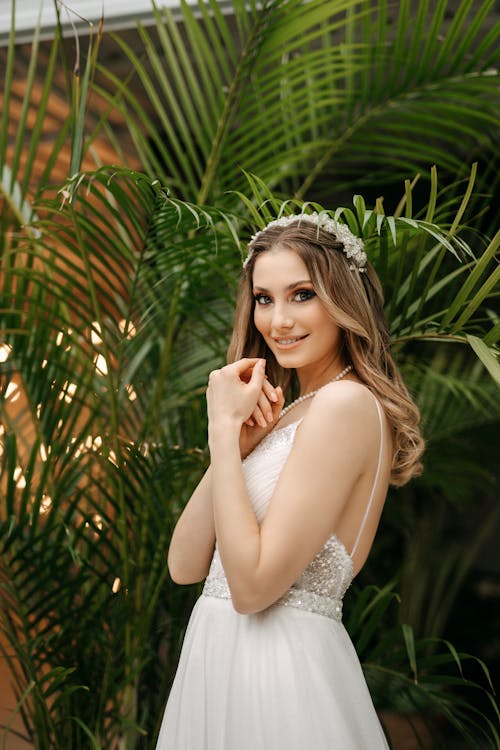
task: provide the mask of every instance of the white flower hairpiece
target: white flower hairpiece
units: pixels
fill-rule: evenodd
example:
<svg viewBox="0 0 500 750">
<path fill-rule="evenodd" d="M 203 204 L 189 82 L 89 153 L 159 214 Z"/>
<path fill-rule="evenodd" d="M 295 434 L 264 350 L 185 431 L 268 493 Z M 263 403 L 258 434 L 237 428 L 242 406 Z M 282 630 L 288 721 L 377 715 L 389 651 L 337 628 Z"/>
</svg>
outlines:
<svg viewBox="0 0 500 750">
<path fill-rule="evenodd" d="M 244 269 L 253 255 L 254 246 L 259 237 L 271 227 L 285 227 L 295 222 L 306 222 L 314 225 L 335 236 L 337 240 L 343 244 L 342 250 L 351 262 L 349 266 L 351 270 L 357 270 L 362 273 L 366 271 L 367 254 L 364 251 L 364 243 L 360 238 L 354 235 L 346 224 L 342 224 L 330 218 L 327 214 L 314 212 L 309 214 L 305 213 L 285 216 L 270 222 L 260 231 L 253 235 L 248 245 L 248 254 L 243 264 Z"/>
</svg>

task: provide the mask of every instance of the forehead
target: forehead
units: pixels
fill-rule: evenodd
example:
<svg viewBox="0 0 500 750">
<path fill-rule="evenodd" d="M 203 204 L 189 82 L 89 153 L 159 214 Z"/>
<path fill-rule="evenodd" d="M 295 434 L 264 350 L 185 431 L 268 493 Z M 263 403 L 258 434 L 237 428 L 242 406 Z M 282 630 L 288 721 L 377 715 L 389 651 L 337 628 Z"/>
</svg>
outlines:
<svg viewBox="0 0 500 750">
<path fill-rule="evenodd" d="M 269 288 L 272 286 L 288 286 L 298 281 L 304 281 L 310 279 L 310 274 L 305 263 L 297 253 L 287 248 L 280 248 L 279 246 L 259 254 L 255 261 L 252 280 L 255 287 Z"/>
</svg>

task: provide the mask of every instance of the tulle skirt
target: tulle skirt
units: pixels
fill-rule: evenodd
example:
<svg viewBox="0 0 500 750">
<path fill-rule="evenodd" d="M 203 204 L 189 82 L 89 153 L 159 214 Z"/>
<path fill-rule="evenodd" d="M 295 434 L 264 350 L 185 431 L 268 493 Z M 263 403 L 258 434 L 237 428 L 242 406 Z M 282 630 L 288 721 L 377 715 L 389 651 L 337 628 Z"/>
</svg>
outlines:
<svg viewBox="0 0 500 750">
<path fill-rule="evenodd" d="M 388 750 L 388 745 L 376 714 L 354 647 L 342 624 L 326 617 L 291 607 L 277 606 L 256 614 L 242 615 L 235 611 L 230 600 L 202 595 L 194 607 L 186 633 L 177 672 L 164 715 L 156 750 Z"/>
</svg>

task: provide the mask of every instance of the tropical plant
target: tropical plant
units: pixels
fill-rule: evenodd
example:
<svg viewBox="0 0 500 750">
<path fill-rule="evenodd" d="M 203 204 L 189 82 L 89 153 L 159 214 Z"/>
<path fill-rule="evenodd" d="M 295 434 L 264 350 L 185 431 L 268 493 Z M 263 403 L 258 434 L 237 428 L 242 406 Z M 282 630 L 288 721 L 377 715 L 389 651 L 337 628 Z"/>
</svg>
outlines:
<svg viewBox="0 0 500 750">
<path fill-rule="evenodd" d="M 234 1 L 230 18 L 212 1 L 193 9 L 184 2 L 180 24 L 165 10 L 156 11 L 156 30 L 138 29 L 139 50 L 117 34 L 116 43 L 132 64 L 130 80 L 118 80 L 110 68 L 96 66 L 98 45 L 92 37 L 83 77 L 66 73 L 75 66 L 62 57 L 67 80 L 68 116 L 47 155 L 43 142 L 61 37 L 54 38 L 47 70 L 38 71 L 39 33 L 34 36 L 27 80 L 19 112 L 12 106 L 16 74 L 15 29 L 7 51 L 0 126 L 1 370 L 2 461 L 0 547 L 0 623 L 26 733 L 37 748 L 150 748 L 194 592 L 172 587 L 166 575 L 165 552 L 173 522 L 206 463 L 203 393 L 208 371 L 224 360 L 238 260 L 237 242 L 280 210 L 289 210 L 276 193 L 338 205 L 353 188 L 378 186 L 369 211 L 360 197 L 341 216 L 363 235 L 383 281 L 399 359 L 422 388 L 422 403 L 432 404 L 432 369 L 415 367 L 416 346 L 471 346 L 494 376 L 498 367 L 492 350 L 499 333 L 493 309 L 497 240 L 471 234 L 474 254 L 460 240 L 463 221 L 492 235 L 491 223 L 482 216 L 486 193 L 494 188 L 496 26 L 488 27 L 492 2 L 460 2 L 452 22 L 446 17 L 450 2 L 402 4 L 392 10 L 387 3 L 275 0 L 257 4 Z M 86 102 L 95 72 L 93 91 L 119 110 L 136 145 L 133 155 L 125 152 L 107 113 L 86 138 Z M 387 217 L 380 189 L 433 164 L 454 176 L 439 194 L 436 169 L 429 172 L 426 199 L 407 181 L 403 200 Z M 120 161 L 141 160 L 145 175 L 116 168 L 79 175 L 81 162 L 89 170 L 104 133 Z M 467 388 L 475 421 L 483 417 L 490 391 L 481 384 Z M 479 189 L 473 192 L 467 163 L 472 155 L 482 163 Z M 49 188 L 57 169 L 73 177 L 58 196 Z M 35 78 L 45 80 L 40 100 L 34 94 Z M 164 197 L 161 187 L 193 204 Z M 444 699 L 442 678 L 433 697 Z M 136 75 L 148 103 L 137 96 Z"/>
<path fill-rule="evenodd" d="M 497 729 L 499 711 L 492 695 L 493 689 L 489 673 L 484 664 L 471 655 L 457 651 L 449 641 L 432 638 L 416 638 L 412 627 L 406 624 L 387 626 L 387 613 L 399 599 L 394 590 L 394 583 L 390 582 L 380 589 L 370 585 L 360 589 L 356 586 L 348 599 L 344 620 L 363 664 L 364 673 L 372 695 L 376 701 L 383 720 L 385 708 L 393 712 L 395 707 L 403 714 L 417 719 L 433 739 L 432 747 L 445 749 L 450 747 L 449 727 L 456 729 L 469 748 L 481 748 L 486 741 L 497 748 L 499 740 Z M 483 670 L 488 690 L 466 677 L 472 662 Z M 492 709 L 490 719 L 475 706 L 474 692 L 479 692 Z M 415 735 L 420 740 L 420 729 L 414 724 Z M 445 717 L 445 731 L 441 730 L 443 717 Z M 458 686 L 459 693 L 452 692 Z"/>
<path fill-rule="evenodd" d="M 500 520 L 500 509 L 496 503 L 486 500 L 494 497 L 495 473 L 494 449 L 489 451 L 490 436 L 500 421 L 500 410 L 497 385 L 463 348 L 453 354 L 437 349 L 425 364 L 412 363 L 405 374 L 418 400 L 422 415 L 422 427 L 426 439 L 425 470 L 421 477 L 390 497 L 386 519 L 392 542 L 402 544 L 404 552 L 399 589 L 402 600 L 400 610 L 401 621 L 412 625 L 418 634 L 430 637 L 443 636 L 458 593 L 485 545 L 485 541 Z M 470 525 L 463 520 L 477 505 L 478 494 L 482 497 L 481 510 L 472 535 Z M 477 430 L 484 435 L 481 452 L 477 451 Z"/>
<path fill-rule="evenodd" d="M 427 174 L 434 163 L 450 184 L 455 176 L 465 176 L 472 161 L 483 163 L 480 189 L 493 195 L 497 177 L 495 162 L 498 127 L 496 73 L 499 28 L 492 13 L 494 0 L 450 2 L 396 3 L 346 0 L 302 2 L 298 0 L 233 1 L 230 14 L 223 13 L 215 0 L 199 1 L 196 6 L 181 3 L 181 23 L 168 8 L 156 9 L 153 28 L 138 27 L 138 39 L 133 45 L 118 34 L 114 37 L 120 51 L 130 60 L 130 76 L 117 76 L 110 68 L 100 64 L 94 90 L 124 116 L 136 147 L 131 151 L 122 149 L 105 114 L 95 133 L 105 128 L 124 164 L 138 157 L 144 171 L 172 189 L 177 196 L 194 202 L 233 206 L 225 191 L 245 188 L 242 168 L 259 175 L 268 185 L 282 193 L 333 205 L 348 201 L 354 189 L 375 198 L 410 175 Z"/>
<path fill-rule="evenodd" d="M 173 520 L 205 463 L 202 393 L 208 370 L 221 361 L 238 261 L 235 238 L 251 221 L 258 226 L 281 211 L 289 211 L 295 204 L 276 200 L 261 181 L 249 176 L 252 197 L 239 196 L 245 210 L 243 218 L 167 198 L 157 183 L 138 173 L 108 168 L 74 177 L 55 199 L 40 206 L 44 216 L 9 257 L 9 273 L 3 277 L 2 312 L 5 360 L 2 373 L 4 441 L 2 500 L 6 522 L 2 527 L 2 631 L 15 658 L 11 663 L 26 729 L 36 747 L 148 747 L 155 721 L 160 715 L 160 696 L 164 696 L 180 635 L 177 618 L 180 593 L 173 595 L 166 576 L 165 553 Z M 449 291 L 450 304 L 482 263 L 486 279 L 496 272 L 488 253 L 461 263 L 453 255 L 455 246 L 463 253 L 468 248 L 451 232 L 407 216 L 390 217 L 368 209 L 358 196 L 353 209 L 338 210 L 337 215 L 355 225 L 379 268 L 398 266 L 403 256 L 408 266 L 395 290 L 409 288 L 405 281 L 441 262 L 442 248 L 453 257 L 457 268 L 434 282 Z M 434 288 L 425 286 L 421 296 L 413 295 L 422 311 L 417 328 L 419 336 L 447 337 L 446 312 L 434 300 Z M 475 294 L 477 303 L 487 301 L 489 285 L 472 284 L 470 296 L 455 308 L 460 316 Z M 478 334 L 479 321 L 472 315 L 467 321 Z M 452 335 L 465 339 L 466 323 Z M 402 319 L 398 305 L 393 315 Z"/>
</svg>

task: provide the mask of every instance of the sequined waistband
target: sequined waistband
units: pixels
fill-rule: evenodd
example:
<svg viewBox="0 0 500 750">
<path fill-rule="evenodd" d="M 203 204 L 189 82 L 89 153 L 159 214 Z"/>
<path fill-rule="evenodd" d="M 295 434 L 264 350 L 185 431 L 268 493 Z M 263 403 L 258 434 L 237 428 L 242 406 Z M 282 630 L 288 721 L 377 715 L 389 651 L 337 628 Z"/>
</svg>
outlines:
<svg viewBox="0 0 500 750">
<path fill-rule="evenodd" d="M 285 595 L 275 602 L 272 606 L 289 606 L 333 619 L 339 622 L 342 620 L 342 600 L 340 599 L 327 597 L 308 590 L 292 587 L 287 591 Z M 225 578 L 207 577 L 202 593 L 202 595 L 225 599 L 231 599 L 231 595 L 227 582 Z"/>
</svg>

